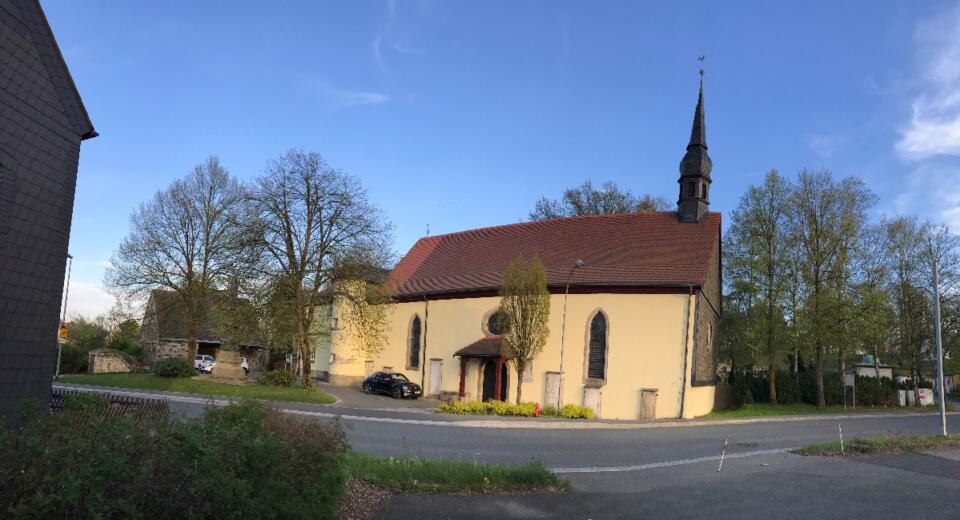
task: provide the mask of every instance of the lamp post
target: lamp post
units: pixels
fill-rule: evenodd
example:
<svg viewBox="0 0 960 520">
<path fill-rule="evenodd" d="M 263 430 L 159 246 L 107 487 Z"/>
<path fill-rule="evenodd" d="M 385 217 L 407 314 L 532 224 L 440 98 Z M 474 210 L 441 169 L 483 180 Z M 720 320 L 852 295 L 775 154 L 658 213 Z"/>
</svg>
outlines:
<svg viewBox="0 0 960 520">
<path fill-rule="evenodd" d="M 65 316 L 66 316 L 69 292 L 69 286 L 72 267 L 72 255 L 68 253 L 67 256 L 68 268 L 63 307 L 60 325 L 62 327 L 66 327 Z M 55 379 L 59 379 L 62 348 L 63 341 L 61 340 L 58 330 L 58 351 L 55 375 Z"/>
<path fill-rule="evenodd" d="M 942 436 L 948 436 L 945 409 L 946 400 L 943 367 L 943 357 L 942 344 L 940 299 L 939 280 L 939 264 L 938 259 L 934 257 L 933 265 L 934 275 L 934 309 L 935 333 L 937 364 L 937 392 L 939 395 L 939 410 L 941 422 Z"/>
<path fill-rule="evenodd" d="M 564 367 L 564 355 L 565 333 L 565 328 L 567 304 L 570 283 L 573 275 L 576 270 L 585 264 L 581 259 L 576 259 L 566 282 L 562 317 L 561 338 L 560 363 L 560 380 L 558 394 L 557 409 L 559 410 L 562 406 L 563 389 L 565 376 Z"/>
</svg>

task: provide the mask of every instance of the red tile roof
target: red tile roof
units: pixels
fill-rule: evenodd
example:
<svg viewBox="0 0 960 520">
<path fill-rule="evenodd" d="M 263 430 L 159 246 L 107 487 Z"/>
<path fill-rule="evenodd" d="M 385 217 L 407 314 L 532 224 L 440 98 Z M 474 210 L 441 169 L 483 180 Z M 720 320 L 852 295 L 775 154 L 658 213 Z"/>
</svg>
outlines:
<svg viewBox="0 0 960 520">
<path fill-rule="evenodd" d="M 630 214 L 583 216 L 505 225 L 422 238 L 416 243 L 390 273 L 387 283 L 399 299 L 451 293 L 495 291 L 500 285 L 507 266 L 513 259 L 538 254 L 545 267 L 548 286 L 563 287 L 576 259 L 582 259 L 586 264 L 574 273 L 570 287 L 590 288 L 615 287 L 672 287 L 701 286 L 705 283 L 711 262 L 715 262 L 714 249 L 720 237 L 721 214 L 711 212 L 699 223 L 679 223 L 674 212 L 644 212 Z"/>
</svg>

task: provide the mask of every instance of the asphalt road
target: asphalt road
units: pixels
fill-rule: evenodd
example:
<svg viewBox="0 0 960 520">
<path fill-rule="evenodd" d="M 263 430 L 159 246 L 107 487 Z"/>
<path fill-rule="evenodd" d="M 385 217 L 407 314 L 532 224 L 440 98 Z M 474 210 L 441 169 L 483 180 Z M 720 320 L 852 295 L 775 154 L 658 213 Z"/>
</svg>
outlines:
<svg viewBox="0 0 960 520">
<path fill-rule="evenodd" d="M 799 447 L 838 439 L 841 425 L 845 437 L 917 434 L 932 434 L 938 432 L 939 420 L 935 415 L 903 417 L 881 417 L 866 419 L 825 418 L 811 421 L 724 425 L 706 425 L 628 430 L 568 430 L 468 428 L 346 421 L 348 439 L 355 449 L 381 455 L 413 455 L 432 458 L 453 458 L 498 463 L 514 463 L 537 459 L 549 467 L 573 468 L 641 465 L 660 462 L 718 456 L 726 438 L 730 436 L 728 454 Z M 950 416 L 948 424 L 952 431 L 960 431 L 960 416 Z"/>
</svg>

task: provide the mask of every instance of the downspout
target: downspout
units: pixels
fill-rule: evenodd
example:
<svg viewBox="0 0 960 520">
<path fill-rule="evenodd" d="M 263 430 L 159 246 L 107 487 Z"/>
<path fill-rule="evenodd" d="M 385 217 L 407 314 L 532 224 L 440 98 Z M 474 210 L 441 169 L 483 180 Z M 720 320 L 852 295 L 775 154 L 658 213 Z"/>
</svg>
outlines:
<svg viewBox="0 0 960 520">
<path fill-rule="evenodd" d="M 423 393 L 425 386 L 425 374 L 427 355 L 426 357 L 428 324 L 429 312 L 429 305 L 425 292 L 423 298 L 425 306 L 424 314 L 423 335 L 423 342 L 421 367 L 421 392 Z"/>
<path fill-rule="evenodd" d="M 694 293 L 693 286 L 689 286 L 689 291 L 687 300 L 685 300 L 684 327 L 683 358 L 680 393 L 679 414 L 678 418 L 682 419 L 684 415 L 685 394 L 687 378 L 687 364 L 689 340 L 690 318 L 690 299 Z"/>
</svg>

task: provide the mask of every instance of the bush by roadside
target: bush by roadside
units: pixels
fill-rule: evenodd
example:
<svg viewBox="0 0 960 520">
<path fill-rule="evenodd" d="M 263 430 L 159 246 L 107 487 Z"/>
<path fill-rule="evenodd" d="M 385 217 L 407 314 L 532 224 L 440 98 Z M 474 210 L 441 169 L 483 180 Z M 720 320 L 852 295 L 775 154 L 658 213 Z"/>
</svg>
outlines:
<svg viewBox="0 0 960 520">
<path fill-rule="evenodd" d="M 154 364 L 153 371 L 155 375 L 162 377 L 167 377 L 171 378 L 180 377 L 190 377 L 195 375 L 195 371 L 190 361 L 180 357 L 169 357 L 161 360 Z"/>
<path fill-rule="evenodd" d="M 63 412 L 51 416 L 39 410 L 20 415 L 18 429 L 0 427 L 0 500 L 5 518 L 333 518 L 348 475 L 343 460 L 347 448 L 339 424 L 299 420 L 252 401 L 209 410 L 201 419 L 144 418 L 109 414 L 110 403 L 92 396 L 71 396 L 66 399 Z"/>
<path fill-rule="evenodd" d="M 491 401 L 483 402 L 471 401 L 465 402 L 456 401 L 440 405 L 436 411 L 440 413 L 463 415 L 486 415 L 531 417 L 535 415 L 535 403 L 530 402 L 517 404 L 513 404 L 500 401 Z M 572 419 L 589 419 L 593 417 L 593 412 L 592 408 L 569 404 L 558 410 L 555 406 L 547 405 L 541 409 L 540 415 L 550 417 L 560 417 Z"/>
<path fill-rule="evenodd" d="M 267 372 L 260 377 L 259 383 L 267 386 L 280 387 L 290 387 L 293 383 L 293 375 L 285 370 L 278 369 Z"/>
</svg>

